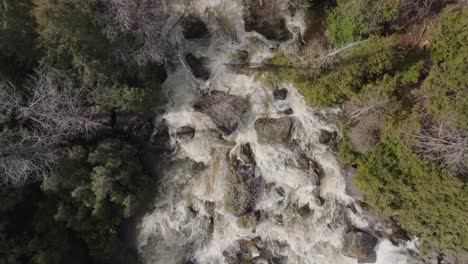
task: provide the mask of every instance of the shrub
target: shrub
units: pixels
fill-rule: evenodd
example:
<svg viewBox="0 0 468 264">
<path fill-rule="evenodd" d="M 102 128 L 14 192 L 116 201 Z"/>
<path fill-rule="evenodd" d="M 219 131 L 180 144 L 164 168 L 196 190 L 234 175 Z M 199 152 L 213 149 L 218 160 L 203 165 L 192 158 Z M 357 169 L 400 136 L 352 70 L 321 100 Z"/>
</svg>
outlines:
<svg viewBox="0 0 468 264">
<path fill-rule="evenodd" d="M 441 66 L 435 66 L 431 71 L 423 86 L 423 92 L 426 96 L 425 102 L 430 113 L 436 121 L 446 121 L 462 128 L 468 128 L 468 92 L 466 88 L 468 84 L 468 77 L 466 73 L 468 72 L 468 66 L 466 62 L 468 58 L 468 52 L 464 54 L 461 54 L 456 58 L 446 63 L 445 67 Z"/>
<path fill-rule="evenodd" d="M 344 1 L 338 1 L 338 6 L 330 11 L 327 20 L 327 34 L 333 43 L 339 46 L 366 38 L 373 34 L 380 34 L 384 30 L 384 26 L 397 18 L 399 9 L 402 1 L 393 1 L 387 0 L 383 1 L 365 0 L 358 0 Z"/>
<path fill-rule="evenodd" d="M 468 128 L 468 95 L 467 91 L 468 79 L 467 75 L 468 69 L 466 62 L 468 59 L 468 30 L 466 26 L 468 22 L 468 11 L 464 8 L 456 6 L 449 6 L 443 11 L 441 23 L 430 33 L 430 38 L 433 45 L 431 51 L 431 55 L 436 63 L 429 74 L 428 78 L 424 82 L 422 91 L 426 96 L 427 100 L 425 100 L 427 107 L 435 122 L 448 121 L 458 127 L 463 128 Z"/>
<path fill-rule="evenodd" d="M 468 201 L 468 186 L 448 171 L 437 168 L 434 164 L 421 159 L 399 140 L 387 138 L 373 151 L 365 155 L 363 159 L 358 162 L 359 167 L 356 179 L 357 183 L 366 193 L 366 200 L 373 206 L 376 211 L 384 216 L 396 219 L 401 225 L 405 229 L 421 238 L 422 248 L 426 251 L 443 252 L 447 254 L 466 254 L 468 243 L 468 214 L 465 208 Z"/>
<path fill-rule="evenodd" d="M 341 102 L 345 99 L 359 93 L 366 84 L 372 83 L 378 80 L 387 73 L 391 73 L 399 59 L 397 51 L 395 39 L 391 38 L 372 38 L 354 47 L 344 55 L 344 57 L 333 65 L 318 74 L 307 69 L 287 68 L 281 69 L 277 75 L 282 81 L 291 81 L 306 99 L 316 106 L 328 106 L 332 104 Z M 269 63 L 276 64 L 287 64 L 288 59 L 284 54 L 280 53 L 273 58 Z"/>
<path fill-rule="evenodd" d="M 468 10 L 462 6 L 448 6 L 443 11 L 440 24 L 430 32 L 430 40 L 432 45 L 431 52 L 433 58 L 437 63 L 454 59 L 462 55 L 466 56 L 468 52 L 468 30 L 467 26 L 468 22 Z"/>
</svg>

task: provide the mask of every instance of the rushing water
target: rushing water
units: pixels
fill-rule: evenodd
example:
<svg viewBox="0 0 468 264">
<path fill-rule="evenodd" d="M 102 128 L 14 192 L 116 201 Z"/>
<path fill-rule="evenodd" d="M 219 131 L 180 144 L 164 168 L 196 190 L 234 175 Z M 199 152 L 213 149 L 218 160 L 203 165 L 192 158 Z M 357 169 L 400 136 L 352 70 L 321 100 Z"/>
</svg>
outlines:
<svg viewBox="0 0 468 264">
<path fill-rule="evenodd" d="M 253 260 L 247 263 L 357 263 L 357 259 L 349 258 L 341 254 L 342 238 L 346 229 L 346 218 L 355 226 L 365 228 L 368 224 L 359 214 L 360 210 L 352 212 L 347 205 L 354 204 L 353 199 L 345 194 L 345 181 L 335 155 L 328 146 L 319 143 L 320 130 L 335 131 L 337 126 L 327 123 L 327 117 L 336 114 L 337 109 L 316 109 L 306 104 L 301 95 L 290 84 L 280 84 L 289 90 L 286 100 L 273 100 L 272 88 L 249 76 L 235 73 L 223 64 L 230 62 L 232 53 L 238 50 L 247 50 L 250 63 L 260 63 L 271 55 L 271 50 L 278 45 L 269 41 L 259 34 L 244 31 L 243 8 L 240 0 L 196 0 L 192 1 L 168 0 L 167 9 L 172 16 L 168 24 L 168 34 L 174 45 L 176 55 L 171 64 L 169 76 L 164 86 L 168 101 L 166 114 L 162 117 L 168 124 L 172 142 L 177 148 L 160 180 L 161 193 L 155 202 L 155 210 L 144 217 L 139 227 L 137 243 L 144 263 L 202 263 L 227 263 L 227 256 L 235 256 L 238 252 L 249 248 Z M 225 193 L 229 183 L 226 176 L 229 172 L 226 157 L 235 153 L 241 144 L 250 143 L 257 165 L 256 177 L 261 177 L 263 182 L 256 205 L 257 216 L 250 216 L 247 224 L 240 224 L 238 218 L 225 208 Z M 221 139 L 211 118 L 192 109 L 193 101 L 203 92 L 209 90 L 221 90 L 248 99 L 249 107 L 237 130 Z M 286 108 L 292 108 L 295 124 L 291 138 L 296 144 L 295 148 L 282 144 L 271 145 L 258 142 L 253 123 L 260 117 L 280 117 Z M 188 41 L 184 39 L 180 23 L 172 27 L 189 6 L 191 11 L 199 15 L 208 26 L 212 34 L 210 40 L 198 41 Z M 382 238 L 376 248 L 378 264 L 410 263 L 406 253 L 408 245 L 397 247 Z M 202 81 L 194 77 L 184 59 L 186 52 L 208 57 L 210 61 L 211 78 L 207 81 Z M 323 168 L 324 176 L 317 187 L 310 178 L 308 172 L 295 166 L 298 151 L 313 159 Z M 195 137 L 187 141 L 178 140 L 174 135 L 177 127 L 188 125 L 196 129 Z M 299 10 L 292 19 L 285 11 L 288 27 L 304 32 L 303 15 Z M 294 48 L 293 40 L 280 45 L 282 49 Z M 308 205 L 307 214 L 301 214 L 298 209 Z"/>
</svg>

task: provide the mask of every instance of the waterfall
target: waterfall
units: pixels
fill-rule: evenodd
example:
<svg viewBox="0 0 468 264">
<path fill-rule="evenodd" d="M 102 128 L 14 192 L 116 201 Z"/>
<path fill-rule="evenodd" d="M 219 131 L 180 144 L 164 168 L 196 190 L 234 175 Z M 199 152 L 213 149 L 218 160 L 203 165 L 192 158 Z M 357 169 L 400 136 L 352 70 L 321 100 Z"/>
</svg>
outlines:
<svg viewBox="0 0 468 264">
<path fill-rule="evenodd" d="M 338 113 L 339 109 L 320 109 L 310 106 L 290 83 L 277 84 L 279 88 L 288 90 L 285 100 L 274 99 L 273 88 L 254 77 L 237 73 L 226 66 L 239 51 L 248 52 L 250 63 L 260 63 L 271 56 L 274 48 L 294 49 L 297 33 L 305 31 L 303 11 L 299 10 L 293 16 L 284 10 L 287 25 L 295 37 L 280 44 L 270 41 L 258 33 L 245 31 L 243 13 L 244 8 L 241 0 L 196 0 L 192 1 L 168 0 L 166 8 L 170 14 L 168 36 L 172 42 L 176 54 L 168 67 L 168 76 L 163 88 L 168 101 L 165 113 L 161 118 L 167 124 L 174 150 L 160 178 L 160 192 L 155 201 L 154 210 L 143 217 L 138 228 L 137 243 L 143 262 L 167 264 L 190 263 L 210 264 L 225 263 L 283 263 L 300 264 L 357 263 L 356 259 L 344 256 L 341 249 L 343 237 L 349 225 L 365 229 L 368 225 L 355 201 L 345 193 L 346 184 L 341 167 L 332 148 L 319 140 L 321 131 L 337 131 L 336 125 L 330 122 L 330 118 Z M 221 91 L 245 99 L 248 105 L 236 129 L 231 133 L 220 133 L 215 122 L 207 115 L 194 109 L 193 104 L 202 94 L 209 94 L 214 91 Z M 255 188 L 255 206 L 248 214 L 239 216 L 230 208 L 227 193 L 231 185 L 232 169 L 229 160 L 246 170 L 241 172 L 254 179 L 255 183 L 241 183 Z M 266 143 L 260 139 L 254 124 L 258 118 L 279 118 L 288 116 L 292 121 L 288 143 Z M 396 246 L 381 237 L 375 249 L 377 256 L 376 264 L 411 263 L 407 248 L 415 248 L 410 243 Z M 201 18 L 211 33 L 211 37 L 200 40 L 188 40 L 184 38 L 182 25 L 178 18 L 188 10 Z M 211 75 L 206 81 L 194 76 L 185 58 L 189 52 L 196 57 L 207 57 Z M 196 130 L 193 138 L 183 140 L 177 137 L 177 128 L 188 125 Z M 245 157 L 250 150 L 255 161 Z"/>
</svg>

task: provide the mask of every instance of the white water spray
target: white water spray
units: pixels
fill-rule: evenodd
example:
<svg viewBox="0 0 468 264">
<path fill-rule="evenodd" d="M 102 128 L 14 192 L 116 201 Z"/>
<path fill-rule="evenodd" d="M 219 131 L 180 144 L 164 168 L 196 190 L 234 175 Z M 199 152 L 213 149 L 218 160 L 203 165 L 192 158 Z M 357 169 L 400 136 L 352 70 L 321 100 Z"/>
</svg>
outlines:
<svg viewBox="0 0 468 264">
<path fill-rule="evenodd" d="M 354 226 L 364 228 L 368 224 L 359 215 L 353 214 L 346 206 L 355 202 L 345 194 L 345 181 L 334 153 L 325 145 L 319 143 L 320 130 L 334 131 L 338 128 L 326 122 L 326 117 L 336 113 L 336 109 L 315 109 L 309 106 L 292 85 L 283 84 L 288 91 L 286 100 L 274 101 L 271 89 L 252 77 L 232 72 L 224 63 L 229 63 L 235 50 L 248 50 L 250 63 L 259 63 L 271 56 L 271 48 L 276 45 L 257 33 L 244 31 L 243 8 L 240 0 L 196 0 L 191 2 L 190 11 L 198 14 L 207 25 L 212 33 L 209 41 L 188 41 L 183 38 L 181 26 L 177 25 L 169 34 L 178 54 L 174 71 L 170 72 L 164 88 L 169 101 L 166 114 L 162 117 L 166 120 L 171 136 L 179 126 L 190 126 L 196 129 L 195 137 L 187 141 L 172 140 L 178 147 L 160 182 L 162 192 L 157 198 L 154 211 L 144 217 L 139 227 L 138 244 L 144 263 L 158 263 L 165 264 L 192 263 L 209 264 L 228 263 L 230 253 L 240 251 L 240 242 L 247 244 L 251 241 L 259 241 L 265 250 L 261 252 L 251 246 L 252 263 L 283 263 L 300 264 L 357 263 L 358 260 L 341 255 L 342 238 L 346 229 L 346 214 Z M 252 148 L 259 171 L 264 183 L 255 207 L 259 219 L 244 224 L 226 208 L 224 196 L 228 186 L 226 157 L 228 152 L 248 142 Z M 193 110 L 192 103 L 203 90 L 220 90 L 249 99 L 249 108 L 238 128 L 231 134 L 220 139 L 216 130 L 216 126 L 209 117 Z M 260 143 L 253 125 L 257 118 L 268 117 L 272 118 L 284 116 L 283 111 L 292 108 L 295 124 L 291 139 L 296 143 L 296 151 L 285 145 L 272 145 Z M 381 240 L 375 249 L 377 253 L 377 263 L 384 264 L 410 263 L 404 246 L 396 247 L 386 240 Z M 211 76 L 206 82 L 195 79 L 183 57 L 189 52 L 197 56 L 209 57 Z M 298 149 L 323 167 L 324 175 L 319 186 L 314 185 L 307 172 L 295 166 Z M 176 21 L 188 6 L 188 1 L 169 0 L 167 6 L 170 13 L 174 14 L 170 21 Z M 284 12 L 288 25 L 304 31 L 303 14 L 299 13 L 293 18 Z M 301 215 L 297 209 L 308 205 L 309 213 Z M 194 162 L 204 164 L 203 168 L 194 169 Z M 317 197 L 318 192 L 326 202 L 322 203 Z M 280 44 L 286 49 L 291 43 Z M 228 37 L 226 31 L 234 35 Z M 265 254 L 271 256 L 269 261 Z"/>
</svg>

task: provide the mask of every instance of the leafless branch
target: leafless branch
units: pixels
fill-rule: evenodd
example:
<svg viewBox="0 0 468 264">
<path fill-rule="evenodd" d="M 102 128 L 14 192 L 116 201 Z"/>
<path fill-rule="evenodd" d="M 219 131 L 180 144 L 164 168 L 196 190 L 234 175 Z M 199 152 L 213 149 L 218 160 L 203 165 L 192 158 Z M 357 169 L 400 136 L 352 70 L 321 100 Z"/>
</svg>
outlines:
<svg viewBox="0 0 468 264">
<path fill-rule="evenodd" d="M 83 96 L 80 90 L 72 89 L 65 84 L 56 83 L 49 75 L 36 71 L 28 87 L 28 95 L 23 96 L 10 84 L 0 84 L 0 114 L 7 119 L 14 120 L 18 124 L 14 129 L 3 125 L 0 134 L 0 184 L 21 184 L 27 181 L 33 181 L 40 178 L 53 167 L 63 154 L 63 144 L 73 138 L 79 136 L 90 136 L 102 127 L 100 123 L 93 121 L 84 104 Z M 4 109 L 13 109 L 8 112 Z"/>
<path fill-rule="evenodd" d="M 358 108 L 352 112 L 351 111 L 350 118 L 352 120 L 358 120 L 365 116 L 369 115 L 371 113 L 379 113 L 379 115 L 384 108 L 388 105 L 389 101 L 387 98 L 382 97 L 380 98 L 374 98 L 365 102 Z"/>
<path fill-rule="evenodd" d="M 136 41 L 129 46 L 121 48 L 116 54 L 122 61 L 132 61 L 141 66 L 151 62 L 162 63 L 165 59 L 167 44 L 162 33 L 166 20 L 163 2 L 162 0 L 135 0 L 131 1 L 123 0 L 98 0 L 103 4 L 105 11 L 105 23 L 104 32 L 110 41 L 118 41 L 118 37 L 126 34 L 132 37 Z"/>
<path fill-rule="evenodd" d="M 444 164 L 454 171 L 457 172 L 465 172 L 468 168 L 468 133 L 463 130 L 451 127 L 442 122 L 438 124 L 430 124 L 423 128 L 420 134 L 413 134 L 408 136 L 419 154 L 431 160 Z"/>
</svg>

